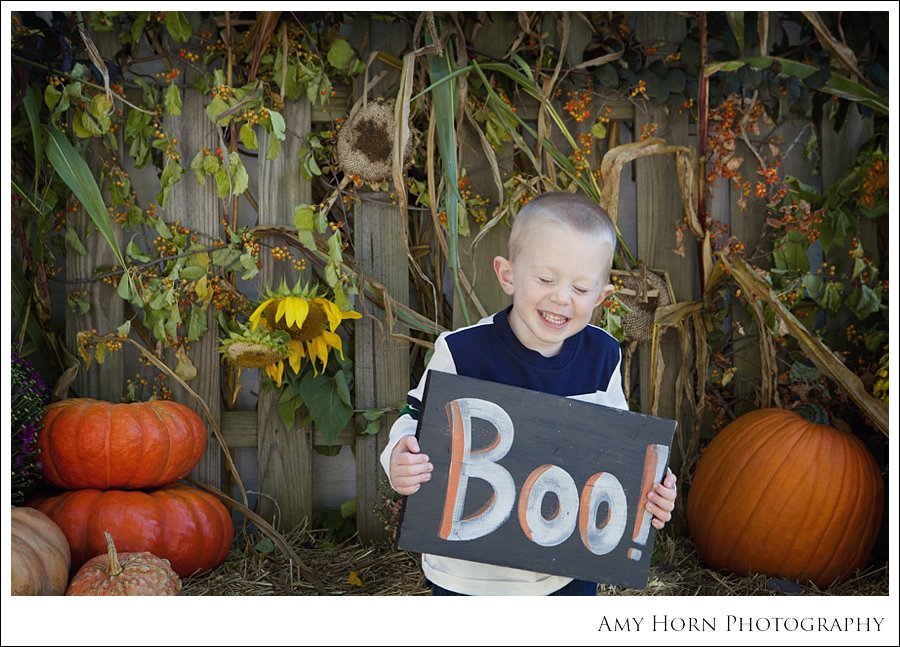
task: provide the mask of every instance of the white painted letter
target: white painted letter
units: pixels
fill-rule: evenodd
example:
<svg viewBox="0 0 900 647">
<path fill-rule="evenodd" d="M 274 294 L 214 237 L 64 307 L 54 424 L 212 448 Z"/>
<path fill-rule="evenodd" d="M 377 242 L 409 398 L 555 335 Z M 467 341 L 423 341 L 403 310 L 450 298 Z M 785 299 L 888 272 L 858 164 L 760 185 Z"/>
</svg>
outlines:
<svg viewBox="0 0 900 647">
<path fill-rule="evenodd" d="M 619 542 L 625 530 L 627 519 L 627 500 L 620 482 L 613 474 L 606 472 L 599 472 L 588 479 L 582 491 L 579 521 L 579 527 L 582 541 L 587 549 L 597 555 L 603 555 L 612 551 Z M 608 505 L 607 516 L 598 527 L 597 518 L 598 507 L 605 501 Z"/>
<path fill-rule="evenodd" d="M 560 467 L 548 464 L 535 469 L 526 480 L 521 491 L 518 509 L 519 522 L 526 536 L 535 543 L 542 546 L 554 546 L 562 543 L 571 535 L 577 523 L 578 499 L 578 489 L 572 477 Z M 558 508 L 552 519 L 546 519 L 541 512 L 542 502 L 547 493 L 554 493 L 558 500 Z"/>
<path fill-rule="evenodd" d="M 496 404 L 476 398 L 463 398 L 447 403 L 447 410 L 451 428 L 451 462 L 449 471 L 447 492 L 439 534 L 442 539 L 462 541 L 476 539 L 494 531 L 508 519 L 514 506 L 516 493 L 514 481 L 509 472 L 497 463 L 507 454 L 513 444 L 514 432 L 512 421 L 507 413 Z M 494 494 L 486 505 L 468 518 L 462 519 L 469 477 L 479 478 L 485 481 L 492 487 Z M 472 417 L 488 421 L 497 431 L 496 440 L 486 448 L 472 449 Z"/>
</svg>

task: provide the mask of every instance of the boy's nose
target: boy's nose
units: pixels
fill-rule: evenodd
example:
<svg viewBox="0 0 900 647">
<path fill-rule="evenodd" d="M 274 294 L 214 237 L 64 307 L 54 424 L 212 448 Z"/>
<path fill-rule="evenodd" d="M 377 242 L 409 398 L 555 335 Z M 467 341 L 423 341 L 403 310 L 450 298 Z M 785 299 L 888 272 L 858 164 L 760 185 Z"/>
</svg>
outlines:
<svg viewBox="0 0 900 647">
<path fill-rule="evenodd" d="M 551 299 L 556 303 L 563 304 L 567 304 L 570 300 L 570 294 L 568 290 L 562 287 L 558 287 L 551 293 Z"/>
</svg>

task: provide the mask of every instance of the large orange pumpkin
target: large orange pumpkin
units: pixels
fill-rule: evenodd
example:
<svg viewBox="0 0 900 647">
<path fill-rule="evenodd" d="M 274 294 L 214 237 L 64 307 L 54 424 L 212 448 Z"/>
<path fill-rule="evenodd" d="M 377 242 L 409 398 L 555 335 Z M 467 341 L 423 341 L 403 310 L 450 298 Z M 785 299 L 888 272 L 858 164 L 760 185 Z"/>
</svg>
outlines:
<svg viewBox="0 0 900 647">
<path fill-rule="evenodd" d="M 700 458 L 688 497 L 687 518 L 698 553 L 713 567 L 742 575 L 754 572 L 789 579 L 814 582 L 820 589 L 844 580 L 867 561 L 879 530 L 883 511 L 883 481 L 878 465 L 863 443 L 855 437 L 828 426 L 807 421 L 796 412 L 780 409 L 762 409 L 741 416 L 718 433 Z"/>
<path fill-rule="evenodd" d="M 68 491 L 55 496 L 34 498 L 29 504 L 43 512 L 59 525 L 68 540 L 72 555 L 72 570 L 76 571 L 90 558 L 107 552 L 106 532 L 111 533 L 119 550 L 123 552 L 149 552 L 161 558 L 168 559 L 174 571 L 183 577 L 207 571 L 221 564 L 229 552 L 233 536 L 233 527 L 230 515 L 224 505 L 212 495 L 182 484 L 174 484 L 149 492 L 113 490 L 105 491 L 90 489 Z"/>
<path fill-rule="evenodd" d="M 182 404 L 170 401 L 154 401 L 142 403 L 117 404 L 85 398 L 72 398 L 52 404 L 44 411 L 44 429 L 37 439 L 44 478 L 50 484 L 62 489 L 103 488 L 135 489 L 157 487 L 183 479 L 198 463 L 206 448 L 207 430 L 198 414 Z"/>
<path fill-rule="evenodd" d="M 69 575 L 71 557 L 66 537 L 60 528 L 42 512 L 30 507 L 13 507 L 11 514 L 11 595 L 62 595 L 66 591 Z"/>
</svg>

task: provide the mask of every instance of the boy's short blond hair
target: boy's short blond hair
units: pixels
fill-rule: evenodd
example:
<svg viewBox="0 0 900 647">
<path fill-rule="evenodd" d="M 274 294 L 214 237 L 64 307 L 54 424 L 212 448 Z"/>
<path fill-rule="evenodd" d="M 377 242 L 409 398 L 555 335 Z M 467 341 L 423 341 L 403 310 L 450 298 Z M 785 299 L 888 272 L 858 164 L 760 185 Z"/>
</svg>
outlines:
<svg viewBox="0 0 900 647">
<path fill-rule="evenodd" d="M 536 223 L 555 222 L 566 226 L 578 233 L 595 236 L 602 242 L 609 243 L 609 252 L 605 268 L 607 275 L 611 267 L 617 241 L 616 229 L 607 213 L 594 201 L 581 194 L 566 192 L 547 192 L 528 202 L 518 213 L 514 220 L 508 243 L 508 252 L 510 260 L 514 260 L 524 244 L 525 233 Z"/>
</svg>

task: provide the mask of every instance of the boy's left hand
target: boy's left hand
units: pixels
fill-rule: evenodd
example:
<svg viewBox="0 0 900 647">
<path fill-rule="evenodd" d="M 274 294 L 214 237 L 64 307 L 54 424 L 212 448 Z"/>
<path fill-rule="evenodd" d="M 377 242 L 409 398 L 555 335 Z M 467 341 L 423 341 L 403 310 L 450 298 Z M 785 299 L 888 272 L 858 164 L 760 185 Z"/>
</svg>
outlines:
<svg viewBox="0 0 900 647">
<path fill-rule="evenodd" d="M 675 504 L 676 494 L 676 478 L 671 469 L 667 468 L 667 474 L 662 483 L 656 483 L 648 494 L 648 502 L 645 508 L 654 515 L 651 522 L 654 528 L 661 530 L 667 522 L 671 519 Z"/>
</svg>

